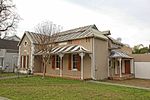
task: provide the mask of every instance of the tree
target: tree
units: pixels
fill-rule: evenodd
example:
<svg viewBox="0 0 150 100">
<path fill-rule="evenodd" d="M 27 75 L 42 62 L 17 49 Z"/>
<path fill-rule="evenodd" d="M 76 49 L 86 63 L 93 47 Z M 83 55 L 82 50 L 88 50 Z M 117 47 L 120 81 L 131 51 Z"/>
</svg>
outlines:
<svg viewBox="0 0 150 100">
<path fill-rule="evenodd" d="M 35 32 L 38 33 L 50 36 L 55 33 L 57 33 L 61 31 L 62 29 L 63 28 L 59 25 L 54 24 L 50 21 L 42 21 L 42 22 L 36 25 L 35 28 Z"/>
<path fill-rule="evenodd" d="M 19 21 L 20 17 L 19 16 L 15 11 L 15 6 L 12 1 L 13 0 L 0 0 L 0 37 L 2 38 L 3 36 L 3 38 L 8 35 L 8 33 L 15 31 L 16 26 L 17 28 L 17 24 Z"/>
<path fill-rule="evenodd" d="M 122 38 L 118 37 L 116 40 L 119 42 L 123 41 L 122 40 Z"/>
<path fill-rule="evenodd" d="M 149 53 L 149 48 L 148 47 L 144 47 L 143 44 L 140 44 L 133 47 L 133 54 L 140 54 Z"/>
<path fill-rule="evenodd" d="M 44 21 L 40 23 L 35 26 L 35 32 L 38 33 L 39 33 L 39 40 L 38 47 L 39 51 L 42 51 L 43 52 L 42 57 L 42 61 L 44 65 L 43 68 L 44 66 L 43 71 L 43 77 L 45 77 L 46 69 L 46 65 L 48 64 L 51 57 L 51 52 L 54 45 L 53 43 L 55 40 L 55 35 L 56 37 L 55 33 L 60 32 L 61 28 L 61 27 L 57 25 L 52 23 L 53 22 L 48 21 Z"/>
</svg>

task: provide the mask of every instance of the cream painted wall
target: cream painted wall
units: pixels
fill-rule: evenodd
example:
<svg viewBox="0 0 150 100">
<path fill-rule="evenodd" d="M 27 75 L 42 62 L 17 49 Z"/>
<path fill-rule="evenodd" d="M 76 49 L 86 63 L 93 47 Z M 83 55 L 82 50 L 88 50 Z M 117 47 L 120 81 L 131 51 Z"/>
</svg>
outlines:
<svg viewBox="0 0 150 100">
<path fill-rule="evenodd" d="M 96 80 L 102 80 L 108 78 L 108 43 L 109 42 L 105 41 L 95 38 L 94 40 L 95 46 L 95 71 L 96 69 L 95 74 Z"/>
<path fill-rule="evenodd" d="M 62 77 L 69 77 L 76 78 L 80 79 L 80 75 L 81 75 L 80 71 L 78 71 L 68 70 L 68 54 L 67 54 L 63 56 L 63 64 Z M 46 73 L 52 76 L 60 76 L 60 70 L 58 69 L 53 69 L 51 64 L 53 63 L 51 62 L 52 63 L 48 64 L 46 69 Z"/>
<path fill-rule="evenodd" d="M 84 62 L 83 66 L 84 64 L 83 71 L 84 75 L 84 79 L 88 79 L 91 78 L 91 67 L 92 63 L 91 65 L 91 59 L 89 55 L 90 54 L 86 54 L 84 57 L 83 64 Z"/>
<path fill-rule="evenodd" d="M 19 47 L 21 49 L 19 51 L 20 55 L 18 56 L 25 55 L 29 55 L 29 68 L 31 65 L 31 42 L 27 36 L 25 34 L 25 36 L 22 41 Z M 27 42 L 26 46 L 25 47 L 25 42 Z M 20 58 L 20 57 L 19 56 L 19 58 Z M 19 59 L 19 61 L 20 61 L 20 60 Z M 20 65 L 20 62 L 19 63 Z"/>
</svg>

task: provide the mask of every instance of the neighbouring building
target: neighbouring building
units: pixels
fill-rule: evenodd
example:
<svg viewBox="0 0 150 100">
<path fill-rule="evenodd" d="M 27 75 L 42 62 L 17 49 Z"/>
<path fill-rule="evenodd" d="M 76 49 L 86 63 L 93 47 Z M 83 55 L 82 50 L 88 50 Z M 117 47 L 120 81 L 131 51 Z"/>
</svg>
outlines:
<svg viewBox="0 0 150 100">
<path fill-rule="evenodd" d="M 90 26 L 86 26 L 73 29 L 65 31 L 55 34 L 55 38 L 53 42 L 53 47 L 51 53 L 50 51 L 51 56 L 49 60 L 49 64 L 46 65 L 46 75 L 53 76 L 64 77 L 68 77 L 78 79 L 88 79 L 101 80 L 109 78 L 112 79 L 124 79 L 133 77 L 133 58 L 128 54 L 132 53 L 131 49 L 129 48 L 125 45 L 114 39 L 109 36 L 111 35 L 110 31 L 99 31 L 97 27 L 94 25 L 88 25 Z M 19 43 L 19 54 L 18 65 L 20 68 L 20 72 L 25 73 L 30 69 L 32 73 L 42 75 L 44 69 L 42 61 L 42 55 L 43 55 L 45 51 L 38 50 L 39 40 L 42 36 L 41 34 L 38 34 L 31 32 L 26 31 L 23 36 L 20 42 Z"/>
<path fill-rule="evenodd" d="M 7 36 L 3 39 L 9 40 L 18 41 L 20 41 L 20 38 L 16 35 L 12 35 L 14 36 Z"/>
<path fill-rule="evenodd" d="M 17 46 L 19 42 L 17 41 L 10 40 L 0 39 L 0 66 L 4 69 L 5 69 L 6 72 L 14 72 L 15 67 L 17 66 L 18 56 L 19 50 L 18 46 Z"/>
<path fill-rule="evenodd" d="M 132 54 L 132 57 L 134 57 L 134 70 L 135 78 L 150 79 L 150 54 Z"/>
</svg>

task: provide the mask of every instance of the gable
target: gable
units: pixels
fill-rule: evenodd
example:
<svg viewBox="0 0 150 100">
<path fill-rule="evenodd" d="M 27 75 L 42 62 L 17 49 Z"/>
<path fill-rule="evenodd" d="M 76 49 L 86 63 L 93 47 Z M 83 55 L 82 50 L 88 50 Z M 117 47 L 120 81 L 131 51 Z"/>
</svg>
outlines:
<svg viewBox="0 0 150 100">
<path fill-rule="evenodd" d="M 24 32 L 24 35 L 22 37 L 19 43 L 18 44 L 19 47 L 22 44 L 23 40 L 27 40 L 28 42 L 32 43 L 33 40 L 31 38 L 30 35 L 27 33 L 27 31 Z M 25 39 L 24 39 L 25 38 Z"/>
<path fill-rule="evenodd" d="M 25 45 L 31 44 L 31 42 L 27 35 L 25 35 L 20 43 L 20 46 Z M 25 44 L 25 42 L 26 42 L 26 43 Z"/>
</svg>

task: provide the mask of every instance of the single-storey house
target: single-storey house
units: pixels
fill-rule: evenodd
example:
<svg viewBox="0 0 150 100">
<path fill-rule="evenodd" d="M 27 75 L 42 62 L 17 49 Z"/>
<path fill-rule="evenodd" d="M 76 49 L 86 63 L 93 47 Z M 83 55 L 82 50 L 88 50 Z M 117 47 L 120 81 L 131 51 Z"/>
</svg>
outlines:
<svg viewBox="0 0 150 100">
<path fill-rule="evenodd" d="M 3 70 L 4 68 L 6 72 L 14 72 L 15 67 L 17 67 L 17 63 L 18 59 L 19 50 L 18 46 L 17 46 L 19 42 L 17 41 L 10 40 L 0 39 L 0 66 Z"/>
<path fill-rule="evenodd" d="M 97 27 L 94 25 L 88 25 L 90 26 L 86 26 L 73 29 L 61 32 L 55 34 L 55 38 L 53 42 L 53 47 L 50 53 L 51 57 L 50 56 L 49 62 L 46 66 L 46 75 L 58 77 L 66 77 L 84 80 L 85 79 L 101 80 L 109 78 L 112 79 L 120 79 L 129 78 L 133 76 L 133 58 L 128 54 L 132 53 L 131 49 L 130 49 L 125 45 L 110 37 L 111 34 L 110 31 L 99 31 Z M 42 61 L 42 56 L 45 52 L 43 51 L 38 50 L 39 40 L 42 36 L 42 34 L 38 34 L 31 32 L 26 31 L 23 36 L 19 44 L 19 55 L 18 66 L 20 67 L 20 71 L 26 73 L 29 68 L 33 74 L 37 74 L 42 75 L 44 69 L 44 65 Z"/>
</svg>

